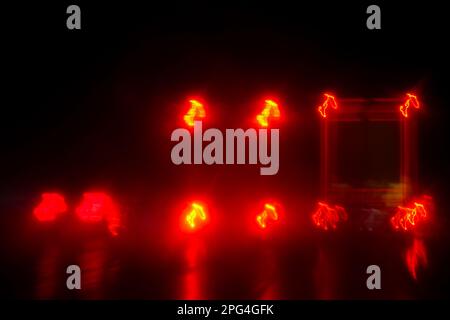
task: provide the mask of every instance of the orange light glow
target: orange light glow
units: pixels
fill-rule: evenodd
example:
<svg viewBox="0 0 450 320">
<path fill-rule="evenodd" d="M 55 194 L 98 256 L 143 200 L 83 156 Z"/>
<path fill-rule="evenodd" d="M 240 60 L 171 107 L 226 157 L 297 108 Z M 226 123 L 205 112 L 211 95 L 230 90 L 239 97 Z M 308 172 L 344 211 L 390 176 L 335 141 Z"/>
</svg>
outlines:
<svg viewBox="0 0 450 320">
<path fill-rule="evenodd" d="M 336 229 L 337 225 L 340 221 L 345 221 L 348 219 L 348 215 L 343 207 L 337 206 L 332 207 L 325 203 L 319 201 L 318 206 L 319 206 L 312 216 L 312 220 L 316 226 L 324 230 L 328 230 L 329 228 Z"/>
<path fill-rule="evenodd" d="M 264 127 L 268 127 L 269 123 L 269 120 L 274 119 L 279 119 L 280 117 L 280 112 L 278 104 L 272 100 L 265 100 L 264 103 L 264 107 L 261 113 L 256 116 L 256 119 L 260 125 Z"/>
<path fill-rule="evenodd" d="M 196 229 L 202 225 L 206 222 L 207 216 L 206 211 L 203 205 L 199 204 L 200 203 L 193 202 L 185 216 L 185 222 L 188 226 L 192 230 Z"/>
<path fill-rule="evenodd" d="M 402 105 L 400 105 L 399 109 L 403 116 L 406 118 L 408 117 L 408 110 L 411 106 L 412 107 L 416 109 L 419 109 L 420 105 L 417 96 L 409 93 L 407 93 L 407 98 L 404 104 Z"/>
<path fill-rule="evenodd" d="M 188 111 L 184 116 L 184 120 L 188 126 L 194 126 L 194 122 L 203 118 L 207 115 L 206 114 L 203 104 L 201 103 L 197 100 L 189 100 L 190 105 L 190 109 Z"/>
<path fill-rule="evenodd" d="M 256 220 L 260 228 L 264 229 L 266 228 L 269 221 L 278 221 L 279 217 L 278 213 L 274 205 L 269 204 L 265 203 L 263 212 L 258 215 L 257 214 Z"/>
<path fill-rule="evenodd" d="M 76 209 L 76 213 L 80 220 L 84 222 L 93 223 L 97 223 L 103 221 L 107 223 L 109 232 L 114 236 L 118 234 L 118 230 L 121 224 L 120 219 L 120 214 L 118 206 L 114 202 L 111 197 L 107 194 L 102 192 L 89 192 L 83 194 L 83 198 L 81 203 Z"/>
<path fill-rule="evenodd" d="M 53 221 L 61 214 L 67 211 L 68 207 L 63 196 L 57 193 L 43 193 L 41 196 L 41 201 L 38 205 L 33 211 L 33 213 L 37 220 L 42 222 Z"/>
<path fill-rule="evenodd" d="M 417 280 L 417 273 L 420 266 L 426 267 L 428 263 L 426 248 L 422 240 L 415 239 L 411 247 L 407 249 L 405 257 L 407 267 L 410 274 L 414 280 Z"/>
<path fill-rule="evenodd" d="M 391 223 L 393 227 L 397 230 L 401 229 L 402 230 L 406 231 L 410 230 L 414 228 L 419 224 L 426 220 L 428 215 L 424 205 L 418 202 L 414 202 L 414 207 L 410 208 L 406 207 L 398 206 L 397 212 L 395 214 L 391 219 Z"/>
<path fill-rule="evenodd" d="M 335 97 L 332 95 L 326 93 L 324 94 L 325 100 L 322 105 L 321 104 L 318 108 L 318 110 L 322 117 L 326 118 L 327 116 L 327 111 L 328 107 L 330 107 L 336 110 L 338 107 Z"/>
</svg>

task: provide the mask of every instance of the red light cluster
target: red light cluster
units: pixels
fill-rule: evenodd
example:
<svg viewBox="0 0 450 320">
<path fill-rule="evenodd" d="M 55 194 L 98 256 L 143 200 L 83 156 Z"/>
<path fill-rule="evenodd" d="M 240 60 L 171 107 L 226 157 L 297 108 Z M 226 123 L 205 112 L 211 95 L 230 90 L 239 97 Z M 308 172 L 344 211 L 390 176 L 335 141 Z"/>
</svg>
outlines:
<svg viewBox="0 0 450 320">
<path fill-rule="evenodd" d="M 75 210 L 76 215 L 81 222 L 94 223 L 106 222 L 110 233 L 115 236 L 118 232 L 121 222 L 120 213 L 119 208 L 108 194 L 101 192 L 89 192 L 83 194 L 83 198 L 80 204 Z M 67 212 L 68 208 L 63 195 L 56 193 L 43 193 L 41 196 L 41 201 L 32 212 L 38 221 L 43 222 L 55 221 L 61 214 Z"/>
<path fill-rule="evenodd" d="M 275 121 L 280 119 L 281 114 L 279 104 L 278 102 L 272 99 L 265 99 L 263 108 L 261 112 L 256 115 L 256 120 L 259 125 L 263 127 L 268 127 L 271 122 Z M 193 127 L 195 121 L 200 121 L 207 117 L 206 111 L 203 103 L 196 99 L 188 99 L 189 107 L 185 114 L 183 115 L 183 119 L 187 126 Z"/>
<path fill-rule="evenodd" d="M 89 192 L 84 193 L 80 204 L 76 207 L 75 212 L 79 220 L 86 223 L 95 223 L 106 222 L 109 231 L 112 235 L 116 236 L 121 225 L 121 216 L 119 207 L 112 198 L 108 194 L 101 192 Z M 390 222 L 395 230 L 409 231 L 414 230 L 425 222 L 429 217 L 428 211 L 425 203 L 415 202 L 409 207 L 398 206 L 396 213 L 391 217 Z M 63 195 L 56 193 L 42 193 L 40 203 L 33 209 L 33 214 L 38 221 L 43 222 L 55 221 L 62 214 L 67 212 L 68 208 Z M 346 211 L 342 206 L 334 205 L 330 205 L 324 202 L 318 202 L 318 206 L 315 212 L 311 216 L 313 224 L 318 228 L 324 230 L 333 230 L 337 228 L 338 224 L 348 220 L 348 215 Z M 209 219 L 209 213 L 206 205 L 198 201 L 190 202 L 189 207 L 183 212 L 183 224 L 188 231 L 195 231 L 204 227 L 207 223 Z M 255 221 L 258 227 L 263 230 L 267 229 L 271 225 L 276 224 L 280 218 L 278 206 L 272 203 L 265 203 L 263 209 L 255 217 Z M 429 196 L 423 199 L 431 199 Z"/>
<path fill-rule="evenodd" d="M 399 106 L 399 110 L 402 116 L 406 118 L 408 117 L 408 112 L 410 108 L 419 109 L 420 107 L 420 103 L 418 98 L 416 94 L 407 93 L 405 102 Z M 323 118 L 327 118 L 329 110 L 329 108 L 336 110 L 338 109 L 338 105 L 335 96 L 327 93 L 325 93 L 324 96 L 325 99 L 321 105 L 317 107 L 318 111 Z"/>
</svg>

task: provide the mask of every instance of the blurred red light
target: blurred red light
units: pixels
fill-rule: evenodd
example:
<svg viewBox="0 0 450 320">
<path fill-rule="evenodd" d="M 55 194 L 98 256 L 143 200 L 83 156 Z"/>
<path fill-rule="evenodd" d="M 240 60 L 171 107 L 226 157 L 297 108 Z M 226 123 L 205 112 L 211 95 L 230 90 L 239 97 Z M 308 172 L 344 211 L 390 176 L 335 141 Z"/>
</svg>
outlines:
<svg viewBox="0 0 450 320">
<path fill-rule="evenodd" d="M 188 111 L 184 116 L 184 120 L 188 126 L 194 126 L 194 122 L 203 119 L 201 118 L 205 118 L 206 114 L 203 104 L 197 100 L 189 100 L 190 106 L 189 110 Z"/>
<path fill-rule="evenodd" d="M 406 94 L 407 98 L 404 104 L 402 105 L 400 105 L 399 109 L 402 115 L 406 118 L 408 117 L 408 109 L 411 107 L 417 109 L 421 108 L 420 107 L 419 101 L 417 97 L 418 96 L 408 93 Z"/>
<path fill-rule="evenodd" d="M 269 123 L 269 120 L 274 120 L 279 119 L 281 114 L 280 113 L 279 105 L 275 101 L 268 99 L 264 101 L 264 107 L 260 114 L 256 115 L 256 119 L 261 126 L 264 127 L 268 127 Z"/>
<path fill-rule="evenodd" d="M 332 95 L 326 93 L 324 94 L 325 100 L 322 105 L 321 104 L 318 108 L 318 110 L 322 117 L 326 118 L 327 116 L 327 111 L 328 107 L 330 107 L 336 110 L 338 107 L 335 97 Z"/>
<path fill-rule="evenodd" d="M 319 201 L 318 208 L 312 216 L 312 220 L 316 226 L 324 230 L 328 230 L 329 228 L 336 229 L 337 225 L 340 221 L 345 221 L 348 219 L 348 215 L 343 207 L 337 206 L 332 207 L 325 203 Z"/>
<path fill-rule="evenodd" d="M 61 214 L 67 211 L 68 207 L 63 196 L 57 193 L 43 193 L 41 196 L 41 201 L 37 207 L 32 211 L 37 220 L 43 222 L 49 221 L 53 221 Z"/>
<path fill-rule="evenodd" d="M 91 192 L 89 193 L 84 193 L 82 201 L 80 205 L 76 209 L 76 213 L 80 220 L 84 222 L 91 223 L 97 223 L 102 221 L 106 221 L 108 225 L 108 229 L 112 235 L 118 235 L 118 229 L 120 226 L 120 214 L 118 206 L 114 202 L 111 197 L 107 194 L 102 192 Z"/>
<path fill-rule="evenodd" d="M 274 205 L 266 203 L 264 206 L 264 210 L 259 214 L 257 215 L 256 219 L 258 226 L 262 229 L 266 229 L 269 222 L 277 221 L 279 220 L 279 216 L 277 211 Z"/>
</svg>

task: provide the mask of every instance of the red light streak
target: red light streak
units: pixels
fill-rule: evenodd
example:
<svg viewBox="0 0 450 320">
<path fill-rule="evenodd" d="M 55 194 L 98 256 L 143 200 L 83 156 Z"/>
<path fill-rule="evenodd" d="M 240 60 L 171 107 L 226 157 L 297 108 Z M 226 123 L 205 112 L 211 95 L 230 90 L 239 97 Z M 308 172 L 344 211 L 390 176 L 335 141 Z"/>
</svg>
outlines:
<svg viewBox="0 0 450 320">
<path fill-rule="evenodd" d="M 264 107 L 260 114 L 256 115 L 256 119 L 260 125 L 264 127 L 268 127 L 270 118 L 271 119 L 279 119 L 280 117 L 280 112 L 278 104 L 275 101 L 271 100 L 265 100 L 264 103 Z"/>
<path fill-rule="evenodd" d="M 203 104 L 201 103 L 197 100 L 189 100 L 190 105 L 190 109 L 188 111 L 184 116 L 184 120 L 188 126 L 194 126 L 194 122 L 203 118 L 207 115 L 206 114 Z"/>
<path fill-rule="evenodd" d="M 103 221 L 107 222 L 109 232 L 114 236 L 118 234 L 118 230 L 120 226 L 120 214 L 118 206 L 114 202 L 110 196 L 105 193 L 101 192 L 89 192 L 83 194 L 83 198 L 81 203 L 76 209 L 76 213 L 80 220 L 84 222 L 91 223 L 97 223 Z"/>
<path fill-rule="evenodd" d="M 318 110 L 322 117 L 326 118 L 327 116 L 327 111 L 328 107 L 330 107 L 336 110 L 338 107 L 335 97 L 332 95 L 326 93 L 324 94 L 325 100 L 322 105 L 321 104 L 318 108 Z"/>
<path fill-rule="evenodd" d="M 411 106 L 412 107 L 419 110 L 420 106 L 417 96 L 409 93 L 407 93 L 407 98 L 404 104 L 402 105 L 400 105 L 399 109 L 403 116 L 406 118 L 408 117 L 408 110 Z"/>
<path fill-rule="evenodd" d="M 346 212 L 344 208 L 336 205 L 332 207 L 325 203 L 319 201 L 318 208 L 312 216 L 312 220 L 316 226 L 324 230 L 328 230 L 329 228 L 336 229 L 338 222 L 342 221 L 346 221 L 348 217 Z"/>
<path fill-rule="evenodd" d="M 190 207 L 190 208 L 187 212 L 184 219 L 186 224 L 189 228 L 189 229 L 193 230 L 197 229 L 205 223 L 207 219 L 207 216 L 206 211 L 203 205 L 199 204 L 200 203 L 193 202 Z"/>
<path fill-rule="evenodd" d="M 407 249 L 405 257 L 407 267 L 413 279 L 417 281 L 417 272 L 420 265 L 426 267 L 428 262 L 426 249 L 422 240 L 414 239 L 413 245 Z"/>
<path fill-rule="evenodd" d="M 279 216 L 277 211 L 274 205 L 269 204 L 265 203 L 263 212 L 258 215 L 257 214 L 256 220 L 260 228 L 264 229 L 266 228 L 269 221 L 277 221 L 279 220 Z"/>
<path fill-rule="evenodd" d="M 43 193 L 41 196 L 41 201 L 37 207 L 32 211 L 37 220 L 42 222 L 53 221 L 61 214 L 67 211 L 68 207 L 63 196 L 57 193 Z"/>
<path fill-rule="evenodd" d="M 427 219 L 428 215 L 424 205 L 418 202 L 414 202 L 414 207 L 410 208 L 406 207 L 398 206 L 397 211 L 391 219 L 391 223 L 393 227 L 397 230 L 401 229 L 405 231 L 410 230 L 414 228 L 419 224 L 420 224 Z"/>
</svg>

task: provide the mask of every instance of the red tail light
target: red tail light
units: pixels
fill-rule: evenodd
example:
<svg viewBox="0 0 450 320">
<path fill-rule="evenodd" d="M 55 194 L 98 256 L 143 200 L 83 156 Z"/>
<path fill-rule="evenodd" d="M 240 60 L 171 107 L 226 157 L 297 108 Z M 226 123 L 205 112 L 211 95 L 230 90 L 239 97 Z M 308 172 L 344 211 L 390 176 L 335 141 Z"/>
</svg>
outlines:
<svg viewBox="0 0 450 320">
<path fill-rule="evenodd" d="M 274 101 L 269 99 L 264 101 L 264 107 L 260 114 L 256 115 L 256 119 L 261 126 L 264 127 L 268 127 L 269 123 L 269 121 L 279 119 L 281 114 L 280 115 L 280 110 L 278 105 L 279 104 Z"/>
<path fill-rule="evenodd" d="M 107 222 L 109 231 L 113 235 L 117 235 L 120 224 L 120 214 L 118 206 L 114 202 L 110 196 L 105 193 L 99 192 L 93 192 L 91 193 L 84 193 L 82 201 L 80 205 L 76 209 L 76 213 L 81 221 L 91 223 L 95 223 L 103 221 Z"/>
<path fill-rule="evenodd" d="M 260 228 L 263 229 L 267 228 L 268 224 L 279 220 L 279 216 L 276 208 L 274 205 L 266 203 L 264 206 L 264 210 L 259 214 L 257 215 L 256 220 L 257 223 Z"/>
<path fill-rule="evenodd" d="M 325 99 L 323 103 L 323 104 L 318 107 L 318 110 L 322 117 L 326 118 L 327 116 L 327 109 L 330 107 L 336 110 L 338 107 L 335 97 L 332 95 L 325 93 L 324 95 Z"/>
<path fill-rule="evenodd" d="M 407 97 L 405 103 L 402 105 L 400 105 L 399 109 L 402 115 L 406 118 L 408 117 L 408 109 L 411 107 L 418 109 L 420 108 L 420 104 L 418 99 L 417 96 L 409 93 L 407 93 Z"/>
<path fill-rule="evenodd" d="M 207 211 L 205 206 L 204 205 L 197 202 L 192 202 L 188 209 L 186 211 L 183 218 L 185 226 L 191 231 L 197 230 L 205 225 L 208 219 Z"/>
<path fill-rule="evenodd" d="M 189 110 L 187 112 L 184 116 L 184 120 L 188 126 L 194 126 L 194 122 L 197 120 L 201 120 L 201 119 L 205 118 L 206 114 L 203 104 L 197 100 L 189 100 L 190 106 Z"/>
<path fill-rule="evenodd" d="M 346 221 L 348 219 L 348 215 L 343 207 L 337 206 L 332 207 L 325 203 L 319 201 L 318 208 L 312 216 L 313 223 L 319 228 L 325 230 L 332 229 L 336 229 L 338 223 L 342 221 Z"/>
<path fill-rule="evenodd" d="M 32 211 L 37 220 L 43 222 L 49 221 L 53 221 L 61 214 L 66 212 L 68 208 L 63 196 L 57 193 L 43 193 L 41 196 L 41 201 L 37 207 Z"/>
</svg>

